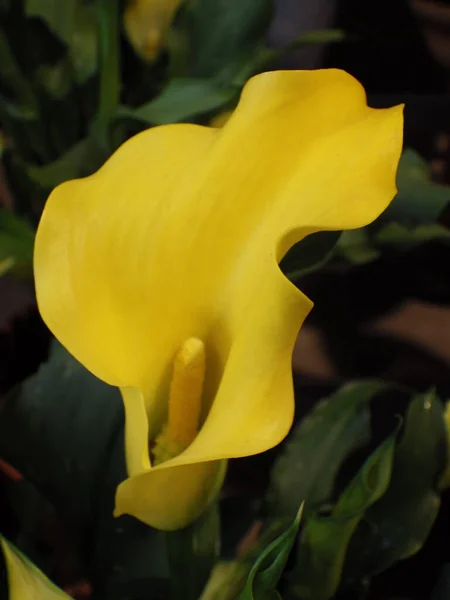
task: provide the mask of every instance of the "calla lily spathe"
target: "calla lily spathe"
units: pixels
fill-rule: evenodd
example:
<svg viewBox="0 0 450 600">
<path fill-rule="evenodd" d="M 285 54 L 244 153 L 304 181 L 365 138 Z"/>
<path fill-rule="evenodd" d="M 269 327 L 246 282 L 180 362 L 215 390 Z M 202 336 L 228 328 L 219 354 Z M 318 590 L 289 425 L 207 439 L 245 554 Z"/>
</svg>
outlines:
<svg viewBox="0 0 450 600">
<path fill-rule="evenodd" d="M 300 327 L 313 303 L 283 276 L 277 264 L 292 244 L 317 231 L 358 228 L 371 222 L 385 209 L 396 193 L 395 177 L 402 144 L 402 107 L 379 110 L 367 108 L 364 90 L 354 78 L 340 70 L 269 72 L 252 78 L 244 88 L 238 108 L 221 130 L 186 123 L 151 128 L 129 140 L 91 177 L 62 184 L 50 195 L 38 230 L 35 249 L 35 271 L 38 302 L 42 316 L 54 334 L 78 360 L 105 382 L 121 388 L 126 410 L 126 453 L 129 478 L 118 487 L 115 514 L 128 513 L 153 526 L 171 530 L 186 525 L 200 514 L 220 481 L 221 459 L 257 454 L 279 444 L 291 427 L 294 409 L 291 369 L 292 349 Z M 177 455 L 152 467 L 149 448 L 168 420 L 168 402 L 175 356 L 191 339 L 202 341 L 204 351 L 201 408 L 196 438 Z"/>
<path fill-rule="evenodd" d="M 61 590 L 54 585 L 47 577 L 20 552 L 11 544 L 7 542 L 4 538 L 0 536 L 0 545 L 5 560 L 8 585 L 8 596 L 9 600 L 71 600 L 71 598 Z"/>
</svg>

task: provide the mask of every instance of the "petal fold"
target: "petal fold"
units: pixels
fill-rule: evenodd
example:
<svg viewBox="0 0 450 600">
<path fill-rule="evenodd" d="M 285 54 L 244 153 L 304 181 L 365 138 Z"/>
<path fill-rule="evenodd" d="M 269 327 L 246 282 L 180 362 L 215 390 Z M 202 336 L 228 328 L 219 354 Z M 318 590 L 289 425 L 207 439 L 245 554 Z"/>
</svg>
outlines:
<svg viewBox="0 0 450 600">
<path fill-rule="evenodd" d="M 170 531 L 186 527 L 200 516 L 216 497 L 222 485 L 226 469 L 226 461 L 213 461 L 175 467 L 168 469 L 153 469 L 127 479 L 118 486 L 116 494 L 115 516 L 126 514 L 132 515 L 148 525 L 161 530 Z"/>
</svg>

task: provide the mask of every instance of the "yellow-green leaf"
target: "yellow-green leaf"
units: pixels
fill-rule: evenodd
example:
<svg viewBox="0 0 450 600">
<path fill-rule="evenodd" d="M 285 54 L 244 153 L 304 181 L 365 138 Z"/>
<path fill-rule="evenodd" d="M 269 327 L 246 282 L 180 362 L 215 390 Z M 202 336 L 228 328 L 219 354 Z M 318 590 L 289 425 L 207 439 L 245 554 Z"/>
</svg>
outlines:
<svg viewBox="0 0 450 600">
<path fill-rule="evenodd" d="M 368 508 L 383 496 L 389 484 L 392 468 L 397 431 L 393 432 L 369 457 L 342 494 L 329 515 L 315 514 L 308 518 L 301 536 L 297 565 L 293 575 L 295 593 L 304 600 L 327 600 L 333 597 L 339 584 L 349 542 Z"/>
<path fill-rule="evenodd" d="M 332 493 L 336 476 L 344 461 L 351 452 L 365 444 L 370 438 L 370 419 L 369 402 L 387 387 L 383 381 L 367 380 L 346 385 L 319 403 L 296 428 L 288 442 L 284 451 L 278 459 L 272 471 L 267 499 L 271 516 L 293 516 L 301 502 L 305 500 L 305 513 L 317 509 L 324 503 L 328 502 Z"/>
<path fill-rule="evenodd" d="M 14 546 L 0 536 L 0 545 L 2 549 L 6 565 L 9 594 L 9 600 L 70 600 L 70 597 L 57 587 L 32 563 Z"/>
<path fill-rule="evenodd" d="M 295 541 L 301 521 L 303 505 L 302 505 L 290 527 L 263 550 L 255 562 L 250 572 L 245 586 L 237 600 L 266 600 L 279 597 L 276 587 L 285 567 L 287 561 Z"/>
</svg>

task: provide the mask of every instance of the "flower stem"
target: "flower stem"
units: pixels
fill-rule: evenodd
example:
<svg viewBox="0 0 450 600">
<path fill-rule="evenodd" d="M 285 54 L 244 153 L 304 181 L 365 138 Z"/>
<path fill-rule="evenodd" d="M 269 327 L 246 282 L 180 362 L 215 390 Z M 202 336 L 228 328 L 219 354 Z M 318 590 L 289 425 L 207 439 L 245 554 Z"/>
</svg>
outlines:
<svg viewBox="0 0 450 600">
<path fill-rule="evenodd" d="M 198 600 L 204 588 L 219 554 L 220 546 L 220 520 L 217 506 L 214 502 L 199 519 L 184 529 L 169 532 L 165 532 L 166 544 L 170 575 L 170 600 Z"/>
<path fill-rule="evenodd" d="M 97 0 L 99 5 L 97 9 L 99 32 L 99 52 L 100 76 L 99 105 L 95 124 L 96 132 L 102 145 L 109 145 L 109 131 L 111 123 L 116 113 L 119 101 L 120 85 L 119 24 L 119 0 Z"/>
</svg>

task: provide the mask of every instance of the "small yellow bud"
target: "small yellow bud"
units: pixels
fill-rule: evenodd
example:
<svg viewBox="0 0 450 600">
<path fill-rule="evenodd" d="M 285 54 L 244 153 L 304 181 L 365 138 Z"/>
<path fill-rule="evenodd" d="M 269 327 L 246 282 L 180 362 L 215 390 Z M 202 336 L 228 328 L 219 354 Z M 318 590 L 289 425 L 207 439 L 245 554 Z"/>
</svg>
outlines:
<svg viewBox="0 0 450 600">
<path fill-rule="evenodd" d="M 145 59 L 152 61 L 157 57 L 163 47 L 169 30 L 174 17 L 183 0 L 130 0 L 127 5 L 124 14 L 124 22 L 126 31 L 131 43 L 137 52 Z"/>
</svg>

